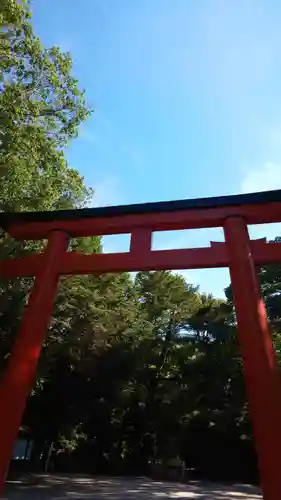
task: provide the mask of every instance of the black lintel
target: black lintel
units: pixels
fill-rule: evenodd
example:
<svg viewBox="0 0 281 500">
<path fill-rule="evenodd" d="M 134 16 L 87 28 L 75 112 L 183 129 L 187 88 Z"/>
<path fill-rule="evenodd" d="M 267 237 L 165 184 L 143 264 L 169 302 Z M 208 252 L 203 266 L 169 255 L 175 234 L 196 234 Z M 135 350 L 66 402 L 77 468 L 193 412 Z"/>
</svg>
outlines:
<svg viewBox="0 0 281 500">
<path fill-rule="evenodd" d="M 264 192 L 214 197 L 190 199 L 173 201 L 159 202 L 152 202 L 140 204 L 113 206 L 67 210 L 32 212 L 4 212 L 0 213 L 0 226 L 6 228 L 12 224 L 17 223 L 39 222 L 62 221 L 67 221 L 88 218 L 97 218 L 110 217 L 126 215 L 132 215 L 154 213 L 204 209 L 221 207 L 234 206 L 253 204 L 264 204 L 272 202 L 281 202 L 281 190 L 273 190 Z"/>
</svg>

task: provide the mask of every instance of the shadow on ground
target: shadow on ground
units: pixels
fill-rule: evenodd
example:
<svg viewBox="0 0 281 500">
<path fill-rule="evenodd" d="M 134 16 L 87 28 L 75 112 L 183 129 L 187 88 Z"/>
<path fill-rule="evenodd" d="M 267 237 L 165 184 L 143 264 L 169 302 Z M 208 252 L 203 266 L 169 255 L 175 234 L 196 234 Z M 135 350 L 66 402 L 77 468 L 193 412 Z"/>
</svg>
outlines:
<svg viewBox="0 0 281 500">
<path fill-rule="evenodd" d="M 171 483 L 158 481 L 154 481 L 144 478 L 127 479 L 123 478 L 97 478 L 75 475 L 34 475 L 15 481 L 11 481 L 7 483 L 6 493 L 3 499 L 8 500 L 66 500 L 85 499 L 102 500 L 106 499 L 111 500 L 145 500 L 172 499 L 183 500 L 187 499 L 202 500 L 262 500 L 258 490 L 252 486 L 242 485 L 222 485 L 198 481 L 192 481 L 187 484 Z"/>
</svg>

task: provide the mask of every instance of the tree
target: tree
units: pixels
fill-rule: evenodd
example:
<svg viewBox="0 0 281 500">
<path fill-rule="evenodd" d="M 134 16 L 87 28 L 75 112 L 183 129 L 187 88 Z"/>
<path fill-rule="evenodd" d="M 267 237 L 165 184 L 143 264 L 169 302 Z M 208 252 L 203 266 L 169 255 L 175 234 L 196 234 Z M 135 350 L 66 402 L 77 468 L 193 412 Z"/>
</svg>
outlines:
<svg viewBox="0 0 281 500">
<path fill-rule="evenodd" d="M 168 272 L 137 273 L 135 284 L 137 289 L 142 310 L 151 326 L 150 336 L 145 338 L 140 345 L 138 355 L 140 362 L 134 375 L 134 379 L 130 381 L 128 393 L 130 397 L 131 403 L 123 415 L 123 428 L 127 429 L 126 439 L 123 443 L 124 450 L 123 455 L 127 463 L 136 463 L 143 468 L 150 458 L 154 463 L 157 458 L 168 459 L 174 452 L 175 446 L 174 441 L 179 439 L 179 435 L 175 432 L 179 425 L 175 423 L 179 412 L 172 412 L 171 407 L 175 408 L 178 392 L 177 383 L 180 378 L 178 360 L 179 344 L 182 326 L 200 305 L 200 301 L 197 289 L 187 284 L 181 276 L 172 274 Z"/>
<path fill-rule="evenodd" d="M 120 380 L 133 370 L 133 361 L 132 344 L 137 345 L 141 333 L 145 326 L 131 279 L 127 274 L 116 276 L 107 275 L 100 278 L 92 277 L 82 278 L 78 277 L 71 280 L 64 280 L 59 292 L 54 317 L 40 363 L 39 376 L 40 381 L 30 400 L 25 417 L 24 422 L 29 429 L 29 433 L 38 444 L 35 454 L 40 455 L 46 442 L 51 443 L 55 442 L 57 450 L 67 447 L 73 452 L 79 444 L 80 435 L 87 435 L 89 441 L 93 434 L 99 436 L 96 440 L 96 446 L 104 445 L 111 433 L 109 428 L 112 408 L 120 386 Z M 91 398 L 87 397 L 90 391 Z"/>
<path fill-rule="evenodd" d="M 27 3 L 14 0 L 4 0 L 1 10 L 0 24 L 2 28 L 1 49 L 2 53 L 0 73 L 0 125 L 1 129 L 0 164 L 2 168 L 2 175 L 0 193 L 0 209 L 13 211 L 22 210 L 36 210 L 62 208 L 70 208 L 84 203 L 89 193 L 85 187 L 82 179 L 78 172 L 68 167 L 64 155 L 63 148 L 77 135 L 77 127 L 89 114 L 90 110 L 86 107 L 84 93 L 79 90 L 77 80 L 71 76 L 71 55 L 62 53 L 58 47 L 45 48 L 34 34 L 30 21 L 30 13 Z"/>
<path fill-rule="evenodd" d="M 49 449 L 53 449 L 56 467 L 117 472 L 148 472 L 150 462 L 160 461 L 164 464 L 177 457 L 184 458 L 188 466 L 210 476 L 241 478 L 243 467 L 248 473 L 254 466 L 253 451 L 231 293 L 231 287 L 226 292 L 227 302 L 203 294 L 181 276 L 167 272 L 139 272 L 134 280 L 127 274 L 62 278 L 50 327 L 43 347 L 36 384 L 32 392 L 23 420 L 23 429 L 34 442 L 33 455 L 35 463 L 40 456 L 50 457 Z M 70 55 L 62 53 L 58 47 L 45 48 L 34 34 L 27 2 L 12 0 L 2 0 L 0 11 L 1 38 L 0 55 L 0 210 L 47 210 L 82 207 L 92 194 L 77 171 L 68 167 L 64 154 L 65 148 L 76 135 L 78 126 L 90 113 L 83 94 L 72 75 Z M 1 283 L 0 297 L 1 369 L 5 364 L 33 280 L 19 279 L 12 282 Z M 274 333 L 276 346 L 280 345 L 280 269 L 276 266 L 260 270 L 260 278 Z M 6 234 L 0 233 L 0 258 L 25 254 L 41 248 L 41 242 L 14 242 Z M 71 248 L 86 253 L 102 252 L 102 243 L 99 237 L 72 240 Z"/>
<path fill-rule="evenodd" d="M 0 48 L 0 165 L 1 172 L 0 195 L 0 211 L 40 210 L 64 208 L 75 208 L 84 205 L 91 194 L 91 190 L 87 189 L 80 174 L 68 166 L 64 154 L 64 148 L 76 135 L 79 124 L 91 113 L 85 103 L 84 92 L 79 90 L 77 80 L 71 76 L 71 58 L 69 54 L 63 54 L 58 47 L 45 48 L 34 34 L 30 19 L 31 15 L 26 1 L 2 0 L 0 11 L 1 41 Z M 0 318 L 2 343 L 4 352 L 8 355 L 32 281 L 23 279 L 1 284 L 1 309 Z M 42 248 L 42 242 L 24 242 L 14 241 L 2 231 L 0 237 L 0 259 L 24 254 Z M 81 240 L 75 244 L 84 248 L 87 242 Z M 91 241 L 94 247 L 100 246 L 99 239 Z"/>
</svg>

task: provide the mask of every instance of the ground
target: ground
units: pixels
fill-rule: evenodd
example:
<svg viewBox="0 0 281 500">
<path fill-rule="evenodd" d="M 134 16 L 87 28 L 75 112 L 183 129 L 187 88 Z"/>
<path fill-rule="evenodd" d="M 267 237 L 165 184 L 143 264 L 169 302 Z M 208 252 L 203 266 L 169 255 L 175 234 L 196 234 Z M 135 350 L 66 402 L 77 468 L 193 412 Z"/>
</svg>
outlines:
<svg viewBox="0 0 281 500">
<path fill-rule="evenodd" d="M 137 478 L 133 479 L 104 477 L 102 478 L 93 478 L 85 476 L 75 475 L 37 475 L 25 479 L 8 482 L 5 495 L 2 499 L 9 500 L 67 500 L 85 499 L 94 500 L 157 500 L 163 498 L 181 500 L 189 499 L 200 500 L 261 500 L 262 497 L 257 489 L 251 486 L 243 485 L 223 485 L 199 481 L 192 481 L 187 484 L 171 483 L 159 481 L 152 481 L 146 478 Z"/>
</svg>

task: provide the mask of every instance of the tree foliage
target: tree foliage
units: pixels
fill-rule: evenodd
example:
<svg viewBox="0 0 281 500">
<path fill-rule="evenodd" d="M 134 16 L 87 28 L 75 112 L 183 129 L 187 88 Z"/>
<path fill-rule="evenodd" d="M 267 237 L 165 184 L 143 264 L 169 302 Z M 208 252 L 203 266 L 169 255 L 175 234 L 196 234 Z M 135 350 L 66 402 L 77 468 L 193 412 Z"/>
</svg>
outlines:
<svg viewBox="0 0 281 500">
<path fill-rule="evenodd" d="M 38 370 L 38 377 L 27 406 L 21 430 L 33 442 L 32 463 L 39 468 L 53 446 L 53 468 L 77 470 L 145 473 L 160 463 L 166 465 L 179 458 L 184 460 L 188 468 L 211 477 L 251 480 L 257 471 L 244 388 L 241 359 L 238 344 L 231 288 L 226 289 L 226 301 L 203 294 L 181 276 L 166 272 L 140 272 L 133 279 L 129 274 L 62 278 L 57 296 L 53 317 L 43 348 Z M 0 11 L 1 40 L 0 55 L 0 211 L 41 210 L 82 207 L 92 194 L 77 171 L 69 167 L 65 158 L 65 148 L 76 135 L 78 126 L 90 114 L 84 95 L 72 74 L 70 55 L 62 53 L 58 47 L 46 48 L 34 34 L 27 3 L 14 0 L 2 0 Z M 28 295 L 33 280 L 19 279 L 12 282 L 2 282 L 0 290 L 0 316 L 1 370 L 5 367 Z M 280 265 L 260 269 L 259 274 L 279 358 L 281 307 L 280 299 L 281 279 Z M 0 259 L 31 252 L 41 248 L 41 242 L 13 242 L 5 233 L 0 234 Z M 102 242 L 98 237 L 72 240 L 72 248 L 87 253 L 102 252 Z"/>
<path fill-rule="evenodd" d="M 65 158 L 64 148 L 76 135 L 79 123 L 86 119 L 90 112 L 85 102 L 84 92 L 79 89 L 78 82 L 72 75 L 71 58 L 69 54 L 62 53 L 58 47 L 45 48 L 34 33 L 30 20 L 31 16 L 27 2 L 14 0 L 2 0 L 0 10 L 0 156 L 0 211 L 27 211 L 72 208 L 83 206 L 92 194 L 85 185 L 78 171 L 69 167 Z M 17 280 L 13 283 L 3 283 L 1 287 L 2 295 L 0 320 L 4 359 L 8 354 L 31 283 L 31 280 Z M 37 250 L 41 247 L 41 242 L 14 242 L 3 231 L 0 235 L 0 258 L 5 258 Z M 98 238 L 79 240 L 72 244 L 77 248 L 95 251 L 101 246 Z"/>
<path fill-rule="evenodd" d="M 85 104 L 84 92 L 79 91 L 77 80 L 71 76 L 71 55 L 62 53 L 58 47 L 45 48 L 35 35 L 29 20 L 30 13 L 26 4 L 15 0 L 4 0 L 0 13 L 1 37 L 0 97 L 0 160 L 1 172 L 0 209 L 6 211 L 68 208 L 84 202 L 88 193 L 78 172 L 73 169 L 68 168 L 63 149 L 76 134 L 78 125 L 88 116 L 89 110 Z"/>
</svg>

